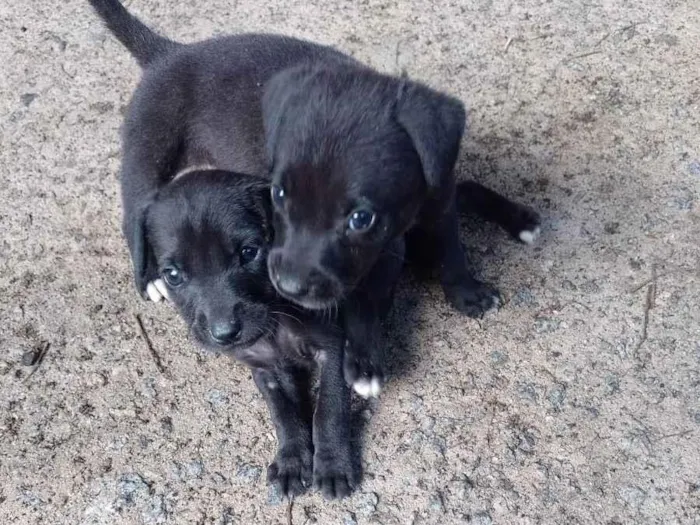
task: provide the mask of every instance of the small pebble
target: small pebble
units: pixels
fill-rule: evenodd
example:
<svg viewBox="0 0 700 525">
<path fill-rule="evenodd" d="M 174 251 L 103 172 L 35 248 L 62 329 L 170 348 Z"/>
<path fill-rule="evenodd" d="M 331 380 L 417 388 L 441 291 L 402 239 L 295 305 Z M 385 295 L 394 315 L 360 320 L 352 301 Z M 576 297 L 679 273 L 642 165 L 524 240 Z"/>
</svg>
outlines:
<svg viewBox="0 0 700 525">
<path fill-rule="evenodd" d="M 219 407 L 223 406 L 227 404 L 229 400 L 225 394 L 218 390 L 211 390 L 207 395 L 207 400 L 211 405 L 215 407 Z"/>
<path fill-rule="evenodd" d="M 476 513 L 472 516 L 471 525 L 492 525 L 493 521 L 491 517 L 489 512 L 485 511 L 480 512 Z"/>
<path fill-rule="evenodd" d="M 283 501 L 283 497 L 274 485 L 268 485 L 268 494 L 267 501 L 268 505 L 273 506 L 277 506 L 281 505 Z"/>
<path fill-rule="evenodd" d="M 521 398 L 527 400 L 534 402 L 537 402 L 539 397 L 537 392 L 536 387 L 533 383 L 523 383 L 518 386 L 518 393 Z"/>
<path fill-rule="evenodd" d="M 445 510 L 443 500 L 441 494 L 438 493 L 431 496 L 428 507 L 431 512 L 436 512 L 443 513 Z"/>
<path fill-rule="evenodd" d="M 550 391 L 548 395 L 548 399 L 554 409 L 558 411 L 562 408 L 566 395 L 566 386 L 558 384 L 553 387 Z"/>
<path fill-rule="evenodd" d="M 377 494 L 372 492 L 359 494 L 357 500 L 357 510 L 360 515 L 367 516 L 371 515 L 376 509 L 379 499 Z"/>
<path fill-rule="evenodd" d="M 236 477 L 245 483 L 250 484 L 256 483 L 262 473 L 262 469 L 258 466 L 248 464 L 244 464 L 239 466 L 236 473 Z"/>
<path fill-rule="evenodd" d="M 688 170 L 691 174 L 696 175 L 700 175 L 700 160 L 695 160 L 688 165 Z"/>
<path fill-rule="evenodd" d="M 39 355 L 39 350 L 28 350 L 22 355 L 21 362 L 23 366 L 33 366 L 37 362 Z"/>
<path fill-rule="evenodd" d="M 204 470 L 204 466 L 202 460 L 195 460 L 187 464 L 186 468 L 188 476 L 194 478 L 198 478 L 202 476 Z"/>
<path fill-rule="evenodd" d="M 343 525 L 357 525 L 357 521 L 354 514 L 349 512 L 343 516 Z"/>
<path fill-rule="evenodd" d="M 508 353 L 497 350 L 494 350 L 491 354 L 491 360 L 494 365 L 497 366 L 505 364 L 508 360 Z"/>
</svg>

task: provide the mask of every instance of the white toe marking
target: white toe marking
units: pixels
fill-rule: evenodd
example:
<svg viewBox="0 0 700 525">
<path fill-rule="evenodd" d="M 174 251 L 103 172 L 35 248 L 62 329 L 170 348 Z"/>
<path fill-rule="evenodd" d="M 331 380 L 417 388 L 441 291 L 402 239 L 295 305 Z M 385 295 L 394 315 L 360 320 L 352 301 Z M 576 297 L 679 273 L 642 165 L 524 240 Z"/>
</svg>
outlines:
<svg viewBox="0 0 700 525">
<path fill-rule="evenodd" d="M 378 378 L 374 377 L 371 381 L 371 393 L 372 397 L 377 397 L 380 395 L 382 388 L 381 382 Z"/>
<path fill-rule="evenodd" d="M 528 230 L 524 230 L 519 233 L 519 237 L 521 241 L 527 244 L 531 244 L 537 239 L 540 234 L 540 228 L 538 225 L 533 231 Z"/>
<path fill-rule="evenodd" d="M 154 284 L 157 290 L 162 296 L 165 300 L 170 301 L 169 292 L 167 287 L 165 283 L 162 279 L 158 279 L 152 284 Z"/>
<path fill-rule="evenodd" d="M 372 388 L 371 384 L 367 379 L 362 379 L 357 381 L 353 384 L 353 388 L 357 394 L 366 399 L 366 398 L 370 397 Z"/>
<path fill-rule="evenodd" d="M 150 300 L 154 302 L 159 302 L 164 298 L 158 290 L 153 282 L 149 282 L 147 285 L 146 292 Z"/>
<path fill-rule="evenodd" d="M 499 297 L 495 296 L 492 297 L 493 304 L 492 308 L 498 309 L 500 307 L 501 303 Z"/>
</svg>

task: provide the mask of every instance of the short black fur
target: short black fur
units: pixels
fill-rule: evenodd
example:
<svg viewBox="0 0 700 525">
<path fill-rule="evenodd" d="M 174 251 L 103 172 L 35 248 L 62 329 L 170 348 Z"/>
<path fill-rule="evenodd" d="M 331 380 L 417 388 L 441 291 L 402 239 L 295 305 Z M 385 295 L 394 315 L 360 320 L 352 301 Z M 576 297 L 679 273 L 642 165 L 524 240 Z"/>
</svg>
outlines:
<svg viewBox="0 0 700 525">
<path fill-rule="evenodd" d="M 361 384 L 383 379 L 380 320 L 373 315 L 384 311 L 397 281 L 405 249 L 429 255 L 428 261 L 439 270 L 445 297 L 459 310 L 475 317 L 501 302 L 496 289 L 475 279 L 468 269 L 459 237 L 453 169 L 464 130 L 465 111 L 461 101 L 412 80 L 383 75 L 329 47 L 278 35 L 256 34 L 228 36 L 182 46 L 159 36 L 129 14 L 116 0 L 89 0 L 113 31 L 146 69 L 132 99 L 123 131 L 122 193 L 124 208 L 124 230 L 131 252 L 137 286 L 142 294 L 156 275 L 156 268 L 143 249 L 142 217 L 145 202 L 179 169 L 200 164 L 267 177 L 273 182 L 276 197 L 275 241 L 268 260 L 268 272 L 279 294 L 308 309 L 333 309 L 340 305 L 350 345 L 345 354 L 345 377 L 358 391 Z M 370 224 L 360 231 L 353 224 Z"/>
</svg>

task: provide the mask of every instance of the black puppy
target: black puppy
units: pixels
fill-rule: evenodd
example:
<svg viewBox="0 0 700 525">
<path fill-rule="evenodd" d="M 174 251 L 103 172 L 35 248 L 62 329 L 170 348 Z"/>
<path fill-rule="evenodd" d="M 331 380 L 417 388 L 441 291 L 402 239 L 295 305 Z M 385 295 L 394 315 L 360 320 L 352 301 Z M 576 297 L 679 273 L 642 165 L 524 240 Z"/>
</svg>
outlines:
<svg viewBox="0 0 700 525">
<path fill-rule="evenodd" d="M 343 330 L 280 298 L 269 280 L 266 261 L 273 234 L 269 185 L 261 178 L 214 170 L 185 173 L 162 188 L 144 207 L 143 248 L 162 278 L 161 289 L 178 309 L 197 341 L 207 348 L 230 355 L 251 367 L 255 382 L 268 404 L 278 437 L 278 452 L 268 471 L 268 479 L 289 497 L 303 492 L 312 479 L 327 497 L 344 497 L 357 482 L 350 451 L 350 391 L 343 378 L 342 361 Z M 309 395 L 309 376 L 318 367 L 319 390 L 315 413 Z"/>
<path fill-rule="evenodd" d="M 276 238 L 267 263 L 271 279 L 279 294 L 308 309 L 333 308 L 340 304 L 349 345 L 344 356 L 345 379 L 362 395 L 378 394 L 383 378 L 379 323 L 386 310 L 403 261 L 405 244 L 439 269 L 444 294 L 457 309 L 475 317 L 501 303 L 496 289 L 476 280 L 467 268 L 458 233 L 453 170 L 464 129 L 465 113 L 462 102 L 415 82 L 381 74 L 331 48 L 282 36 L 255 34 L 231 36 L 185 45 L 160 37 L 127 12 L 117 0 L 89 0 L 116 36 L 146 70 L 131 102 L 123 133 L 122 191 L 124 208 L 124 230 L 131 251 L 137 285 L 142 294 L 157 276 L 155 265 L 143 248 L 144 203 L 174 172 L 192 165 L 203 164 L 272 178 Z M 519 225 L 518 237 L 526 241 L 535 237 L 538 219 L 534 214 Z"/>
</svg>

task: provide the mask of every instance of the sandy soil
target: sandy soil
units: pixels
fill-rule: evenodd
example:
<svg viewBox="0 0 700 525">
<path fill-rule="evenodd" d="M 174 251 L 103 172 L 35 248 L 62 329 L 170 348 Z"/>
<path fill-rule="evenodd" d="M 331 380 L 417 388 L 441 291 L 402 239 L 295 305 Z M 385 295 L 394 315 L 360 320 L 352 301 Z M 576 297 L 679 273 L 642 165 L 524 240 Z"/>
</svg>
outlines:
<svg viewBox="0 0 700 525">
<path fill-rule="evenodd" d="M 498 285 L 509 302 L 501 311 L 480 321 L 465 319 L 445 306 L 438 286 L 406 277 L 390 327 L 394 377 L 380 401 L 357 406 L 363 441 L 364 482 L 353 498 L 330 505 L 314 494 L 297 499 L 291 512 L 293 524 L 651 524 L 700 523 L 700 121 L 700 13 L 696 2 L 665 0 L 385 1 L 300 0 L 167 2 L 160 0 L 132 0 L 130 8 L 169 35 L 186 42 L 225 32 L 276 31 L 330 43 L 385 71 L 407 73 L 461 97 L 470 108 L 470 132 L 464 143 L 458 171 L 539 208 L 547 219 L 540 243 L 530 249 L 513 243 L 494 227 L 468 221 L 463 235 L 482 277 Z M 0 5 L 0 318 L 0 523 L 91 524 L 138 523 L 287 524 L 287 506 L 267 490 L 264 473 L 276 445 L 265 407 L 245 368 L 197 350 L 169 307 L 140 302 L 133 288 L 120 223 L 117 177 L 120 153 L 118 128 L 140 71 L 82 1 L 4 0 Z M 134 315 L 140 315 L 165 368 L 161 374 L 138 331 Z M 46 352 L 39 368 L 31 364 L 42 349 Z"/>
</svg>

